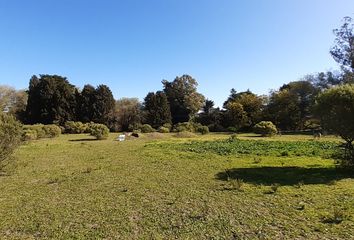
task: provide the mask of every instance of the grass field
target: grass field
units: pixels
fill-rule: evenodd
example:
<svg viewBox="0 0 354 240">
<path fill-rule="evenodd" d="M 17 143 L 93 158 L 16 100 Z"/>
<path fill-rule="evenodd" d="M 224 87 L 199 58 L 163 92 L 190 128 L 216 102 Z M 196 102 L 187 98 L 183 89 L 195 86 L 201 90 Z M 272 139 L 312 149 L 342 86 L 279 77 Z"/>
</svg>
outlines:
<svg viewBox="0 0 354 240">
<path fill-rule="evenodd" d="M 117 134 L 111 134 L 108 140 L 96 141 L 85 135 L 63 135 L 58 138 L 34 141 L 20 147 L 0 178 L 0 239 L 354 239 L 354 180 L 352 174 L 335 167 L 331 154 L 339 140 L 332 136 L 314 142 L 311 136 L 280 136 L 268 139 L 251 134 L 240 135 L 241 141 L 227 141 L 230 135 L 212 134 L 190 138 L 174 138 L 169 134 L 162 135 L 156 134 L 122 142 L 113 141 Z"/>
</svg>

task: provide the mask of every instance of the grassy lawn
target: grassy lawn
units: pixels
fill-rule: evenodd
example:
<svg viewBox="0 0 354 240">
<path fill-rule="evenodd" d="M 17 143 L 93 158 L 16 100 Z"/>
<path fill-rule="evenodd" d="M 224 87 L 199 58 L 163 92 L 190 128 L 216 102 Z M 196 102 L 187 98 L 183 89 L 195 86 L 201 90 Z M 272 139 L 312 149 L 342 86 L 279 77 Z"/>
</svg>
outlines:
<svg viewBox="0 0 354 240">
<path fill-rule="evenodd" d="M 170 133 L 162 136 L 158 134 L 121 142 L 113 141 L 117 134 L 111 134 L 108 140 L 96 141 L 85 135 L 63 135 L 58 138 L 34 141 L 20 147 L 14 155 L 14 160 L 5 167 L 6 173 L 0 177 L 0 239 L 210 239 L 354 239 L 354 180 L 351 174 L 336 168 L 330 154 L 338 139 L 332 136 L 314 142 L 311 136 L 287 135 L 266 139 L 250 134 L 240 134 L 242 141 L 228 142 L 229 135 L 211 134 L 188 139 L 171 137 Z"/>
</svg>

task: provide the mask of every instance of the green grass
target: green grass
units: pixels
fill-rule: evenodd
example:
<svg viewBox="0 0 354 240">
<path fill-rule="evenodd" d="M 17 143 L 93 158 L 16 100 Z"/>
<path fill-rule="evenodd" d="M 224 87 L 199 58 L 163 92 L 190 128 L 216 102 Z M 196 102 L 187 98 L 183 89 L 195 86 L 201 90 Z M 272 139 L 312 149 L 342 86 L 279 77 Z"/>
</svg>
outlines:
<svg viewBox="0 0 354 240">
<path fill-rule="evenodd" d="M 264 138 L 249 134 L 240 134 L 241 143 L 230 143 L 225 141 L 230 135 L 212 134 L 185 139 L 170 137 L 174 134 L 154 135 L 148 134 L 141 138 L 121 142 L 113 141 L 117 134 L 111 134 L 108 140 L 96 141 L 85 135 L 63 135 L 56 139 L 45 139 L 31 142 L 19 148 L 14 155 L 14 160 L 5 169 L 7 174 L 0 177 L 0 239 L 169 239 L 173 238 L 190 239 L 328 239 L 352 239 L 354 226 L 354 182 L 351 173 L 335 168 L 333 159 L 329 158 L 331 147 L 338 139 L 331 137 L 314 142 L 311 137 L 298 135 Z M 284 149 L 289 152 L 287 156 L 278 155 Z M 248 151 L 240 152 L 236 149 L 241 146 Z M 219 153 L 220 148 L 227 149 Z"/>
</svg>

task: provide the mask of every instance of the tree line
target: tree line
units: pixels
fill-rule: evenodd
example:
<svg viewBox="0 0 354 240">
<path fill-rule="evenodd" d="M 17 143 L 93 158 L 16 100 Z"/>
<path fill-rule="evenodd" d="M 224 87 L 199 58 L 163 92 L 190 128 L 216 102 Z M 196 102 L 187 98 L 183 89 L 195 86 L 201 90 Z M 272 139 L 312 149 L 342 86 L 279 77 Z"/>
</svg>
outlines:
<svg viewBox="0 0 354 240">
<path fill-rule="evenodd" d="M 337 72 L 324 72 L 306 76 L 299 80 L 288 83 L 266 95 L 258 95 L 248 90 L 241 93 L 232 88 L 228 97 L 221 108 L 215 107 L 213 101 L 204 97 L 197 89 L 198 83 L 192 76 L 188 75 L 177 76 L 173 81 L 163 80 L 161 90 L 148 93 L 142 103 L 136 98 L 126 98 L 115 100 L 109 87 L 103 84 L 96 87 L 86 84 L 81 90 L 69 82 L 67 78 L 57 75 L 46 75 L 32 76 L 29 82 L 28 90 L 20 91 L 4 86 L 0 86 L 0 106 L 4 111 L 8 112 L 24 123 L 29 124 L 41 123 L 63 125 L 68 121 L 92 122 L 104 124 L 109 127 L 111 131 L 125 131 L 132 130 L 143 124 L 148 124 L 156 129 L 162 126 L 192 121 L 209 127 L 210 131 L 249 131 L 257 123 L 261 121 L 272 121 L 281 131 L 294 131 L 321 128 L 320 117 L 316 115 L 315 108 L 316 96 L 325 90 L 337 85 L 354 83 L 354 55 L 353 22 L 351 18 L 345 17 L 343 26 L 333 31 L 336 37 L 334 46 L 330 52 L 333 57 L 341 66 L 341 70 Z"/>
</svg>

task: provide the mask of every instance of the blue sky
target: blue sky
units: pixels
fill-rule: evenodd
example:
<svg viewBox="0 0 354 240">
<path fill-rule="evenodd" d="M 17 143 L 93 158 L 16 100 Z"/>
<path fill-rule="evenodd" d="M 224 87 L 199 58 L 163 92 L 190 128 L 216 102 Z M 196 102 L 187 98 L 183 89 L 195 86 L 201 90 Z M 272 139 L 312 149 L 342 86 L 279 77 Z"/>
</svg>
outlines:
<svg viewBox="0 0 354 240">
<path fill-rule="evenodd" d="M 241 91 L 248 89 L 259 94 L 265 94 L 287 82 L 297 80 L 306 74 L 338 69 L 328 52 L 334 41 L 333 29 L 340 26 L 343 16 L 354 16 L 354 0 L 246 0 L 242 1 L 230 0 L 130 0 L 123 1 L 113 0 L 32 0 L 0 0 L 0 83 L 19 88 L 27 88 L 29 79 L 33 74 L 58 74 L 68 77 L 70 82 L 81 88 L 88 83 L 93 85 L 104 84 L 108 85 L 116 98 L 127 97 L 138 97 L 142 100 L 149 91 L 161 90 L 161 79 L 173 80 L 177 76 L 184 74 L 192 75 L 199 83 L 198 90 L 221 107 L 231 88 Z"/>
</svg>

